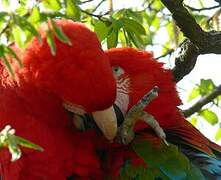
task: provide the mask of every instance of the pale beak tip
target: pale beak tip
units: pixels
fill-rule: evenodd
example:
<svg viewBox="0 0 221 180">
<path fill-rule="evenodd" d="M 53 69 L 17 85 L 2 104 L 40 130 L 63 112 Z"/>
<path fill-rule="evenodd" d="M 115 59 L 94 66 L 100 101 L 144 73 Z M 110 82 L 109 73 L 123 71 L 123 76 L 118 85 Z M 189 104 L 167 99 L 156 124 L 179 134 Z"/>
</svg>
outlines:
<svg viewBox="0 0 221 180">
<path fill-rule="evenodd" d="M 111 106 L 111 107 L 102 111 L 97 111 L 92 113 L 93 116 L 96 123 L 103 133 L 106 138 L 110 141 L 113 141 L 117 134 L 117 119 L 113 106 Z"/>
</svg>

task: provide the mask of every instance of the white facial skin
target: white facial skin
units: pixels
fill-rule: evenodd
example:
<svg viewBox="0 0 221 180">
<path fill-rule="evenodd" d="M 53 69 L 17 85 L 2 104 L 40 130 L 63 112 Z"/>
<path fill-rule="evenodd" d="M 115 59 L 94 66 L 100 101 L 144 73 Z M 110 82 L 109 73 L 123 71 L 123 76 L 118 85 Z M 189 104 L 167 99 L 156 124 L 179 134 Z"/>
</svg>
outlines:
<svg viewBox="0 0 221 180">
<path fill-rule="evenodd" d="M 125 115 L 128 109 L 129 101 L 129 93 L 130 81 L 129 76 L 126 76 L 125 73 L 124 69 L 119 66 L 113 66 L 112 68 L 113 74 L 116 80 L 117 86 L 117 94 L 116 98 L 115 103 L 120 109 L 123 114 L 124 115 Z"/>
</svg>

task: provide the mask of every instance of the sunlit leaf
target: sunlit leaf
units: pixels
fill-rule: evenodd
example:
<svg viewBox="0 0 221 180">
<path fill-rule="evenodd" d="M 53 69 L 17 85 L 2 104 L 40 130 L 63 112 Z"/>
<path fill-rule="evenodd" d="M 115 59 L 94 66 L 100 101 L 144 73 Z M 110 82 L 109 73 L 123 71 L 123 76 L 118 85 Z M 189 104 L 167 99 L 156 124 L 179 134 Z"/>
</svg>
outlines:
<svg viewBox="0 0 221 180">
<path fill-rule="evenodd" d="M 65 0 L 66 10 L 66 15 L 69 17 L 73 18 L 75 20 L 79 21 L 81 16 L 80 8 L 79 7 L 77 3 L 75 2 L 77 1 L 69 0 Z"/>
<path fill-rule="evenodd" d="M 10 125 L 6 125 L 4 129 L 0 131 L 0 148 L 5 147 L 3 148 L 8 148 L 11 155 L 12 156 L 11 161 L 15 161 L 19 159 L 21 157 L 22 153 L 20 146 L 23 147 L 40 151 L 43 151 L 43 147 L 42 149 L 40 146 L 33 143 L 21 137 L 14 135 L 15 134 L 15 130 L 11 128 L 11 126 Z"/>
<path fill-rule="evenodd" d="M 15 15 L 13 17 L 15 21 L 15 22 L 22 30 L 30 32 L 31 34 L 38 37 L 39 41 L 41 40 L 40 34 L 38 32 L 34 26 L 29 22 L 28 21 L 25 17 L 22 17 Z"/>
<path fill-rule="evenodd" d="M 208 122 L 212 125 L 213 125 L 217 124 L 219 120 L 218 121 L 218 116 L 212 111 L 208 109 L 203 109 L 205 110 L 201 110 L 199 113 L 200 116 L 202 117 Z"/>
<path fill-rule="evenodd" d="M 157 31 L 160 27 L 160 19 L 161 18 L 157 17 L 152 21 L 152 26 L 154 27 L 154 31 Z"/>
<path fill-rule="evenodd" d="M 20 14 L 18 15 L 22 16 L 28 13 L 28 9 L 24 6 L 21 6 L 15 10 L 17 14 Z"/>
<path fill-rule="evenodd" d="M 8 6 L 9 8 L 10 2 L 9 0 L 8 0 L 2 0 L 2 3 L 3 7 L 7 8 Z"/>
<path fill-rule="evenodd" d="M 8 47 L 4 45 L 0 45 L 0 58 L 3 62 L 6 67 L 13 78 L 15 77 L 14 72 L 8 59 L 6 55 L 8 54 L 14 56 L 14 57 L 16 56 L 14 52 Z M 16 60 L 19 61 L 21 60 Z"/>
<path fill-rule="evenodd" d="M 166 27 L 167 33 L 169 37 L 170 41 L 170 42 L 174 40 L 173 26 L 173 24 L 171 22 L 167 24 Z"/>
<path fill-rule="evenodd" d="M 28 17 L 28 21 L 32 23 L 33 24 L 39 23 L 41 19 L 40 9 L 38 7 L 34 7 L 32 10 L 32 12 L 30 16 Z"/>
<path fill-rule="evenodd" d="M 6 17 L 8 17 L 8 13 L 4 12 L 0 12 L 0 31 L 1 31 L 7 26 L 8 20 L 7 22 Z"/>
<path fill-rule="evenodd" d="M 221 140 L 221 128 L 219 128 L 216 133 L 215 138 L 216 142 L 217 141 Z"/>
<path fill-rule="evenodd" d="M 145 29 L 144 28 L 141 24 L 134 20 L 126 18 L 122 18 L 122 20 L 121 20 L 125 28 L 129 30 L 134 33 L 138 34 L 139 35 L 145 35 L 146 33 Z"/>
<path fill-rule="evenodd" d="M 47 42 L 50 48 L 52 55 L 54 55 L 55 57 L 56 53 L 56 45 L 54 41 L 53 32 L 52 34 L 51 30 L 48 30 L 47 33 Z"/>
<path fill-rule="evenodd" d="M 197 118 L 196 117 L 192 117 L 190 121 L 192 125 L 193 124 L 195 127 L 197 123 Z"/>
<path fill-rule="evenodd" d="M 138 37 L 136 35 L 129 31 L 127 31 L 128 35 L 130 39 L 136 47 L 141 48 L 143 48 L 143 43 L 139 41 Z"/>
<path fill-rule="evenodd" d="M 4 19 L 8 14 L 7 12 L 0 12 L 0 20 Z"/>
<path fill-rule="evenodd" d="M 44 7 L 52 10 L 57 11 L 61 9 L 61 4 L 60 0 L 42 0 Z"/>
<path fill-rule="evenodd" d="M 43 151 L 43 148 L 40 146 L 34 143 L 33 143 L 30 141 L 18 136 L 15 136 L 16 139 L 18 144 L 23 147 L 25 147 L 31 149 L 38 150 L 39 151 Z"/>
<path fill-rule="evenodd" d="M 118 42 L 118 29 L 117 28 L 113 28 L 113 26 L 109 32 L 109 34 L 107 38 L 107 45 L 108 49 L 111 48 L 116 47 Z"/>
<path fill-rule="evenodd" d="M 62 27 L 57 26 L 55 22 L 52 20 L 51 19 L 52 26 L 56 36 L 59 40 L 69 45 L 72 45 L 72 43 L 69 38 L 65 35 L 61 28 Z"/>
<path fill-rule="evenodd" d="M 162 2 L 160 1 L 154 1 L 153 6 L 155 9 L 160 10 L 163 6 Z"/>
<path fill-rule="evenodd" d="M 11 161 L 15 161 L 19 159 L 20 158 L 22 153 L 21 152 L 20 148 L 18 146 L 16 139 L 15 140 L 14 135 L 9 134 L 7 137 L 7 142 L 6 140 L 8 148 L 12 156 Z"/>
<path fill-rule="evenodd" d="M 215 88 L 215 86 L 212 80 L 210 79 L 201 79 L 199 87 L 200 89 L 200 94 L 202 95 L 206 95 L 210 92 Z"/>
<path fill-rule="evenodd" d="M 3 62 L 8 70 L 12 76 L 12 77 L 16 77 L 15 76 L 14 72 L 10 64 L 8 59 L 4 56 L 0 58 L 4 59 L 3 60 Z"/>
<path fill-rule="evenodd" d="M 218 101 L 220 101 L 221 99 L 221 95 L 220 95 L 217 97 Z"/>
<path fill-rule="evenodd" d="M 22 63 L 20 59 L 14 51 L 9 47 L 5 46 L 4 49 L 5 47 L 5 53 L 9 55 L 15 59 L 17 61 L 20 66 L 21 67 L 22 67 Z"/>
<path fill-rule="evenodd" d="M 18 26 L 14 26 L 16 27 L 13 27 L 12 32 L 12 34 L 16 43 L 19 47 L 23 47 L 24 45 L 24 43 L 22 39 L 23 32 Z"/>
<path fill-rule="evenodd" d="M 25 6 L 27 4 L 27 0 L 20 0 L 18 1 L 20 5 Z"/>
<path fill-rule="evenodd" d="M 94 25 L 94 30 L 96 33 L 98 37 L 101 42 L 107 37 L 109 29 L 104 22 L 100 21 L 96 21 Z"/>
<path fill-rule="evenodd" d="M 194 87 L 188 97 L 188 102 L 191 101 L 196 98 L 200 96 L 200 90 L 198 86 L 197 86 L 195 87 Z"/>
</svg>

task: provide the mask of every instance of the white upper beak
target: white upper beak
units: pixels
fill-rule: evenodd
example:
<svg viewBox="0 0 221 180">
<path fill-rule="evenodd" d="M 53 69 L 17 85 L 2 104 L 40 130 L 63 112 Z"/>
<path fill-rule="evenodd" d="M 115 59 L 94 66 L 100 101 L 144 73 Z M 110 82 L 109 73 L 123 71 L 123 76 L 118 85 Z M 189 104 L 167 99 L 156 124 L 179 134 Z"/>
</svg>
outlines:
<svg viewBox="0 0 221 180">
<path fill-rule="evenodd" d="M 114 139 L 117 133 L 117 119 L 113 106 L 111 106 L 111 107 L 101 111 L 98 111 L 92 112 L 92 115 L 97 125 L 103 133 L 106 138 L 111 141 Z M 72 112 L 79 115 L 83 115 L 86 113 L 83 107 L 75 104 L 70 103 L 66 101 L 63 104 L 64 108 L 71 112 Z"/>
<path fill-rule="evenodd" d="M 100 111 L 92 112 L 92 115 L 96 123 L 103 133 L 106 138 L 111 141 L 114 139 L 117 134 L 117 119 L 113 106 L 111 106 L 111 107 L 102 111 Z"/>
</svg>

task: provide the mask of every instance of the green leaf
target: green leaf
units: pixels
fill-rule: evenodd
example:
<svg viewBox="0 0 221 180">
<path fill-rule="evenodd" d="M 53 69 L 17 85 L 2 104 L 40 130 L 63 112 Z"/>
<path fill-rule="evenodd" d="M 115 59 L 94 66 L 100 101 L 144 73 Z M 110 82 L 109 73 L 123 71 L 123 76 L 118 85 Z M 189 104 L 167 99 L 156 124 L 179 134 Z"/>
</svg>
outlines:
<svg viewBox="0 0 221 180">
<path fill-rule="evenodd" d="M 8 60 L 5 56 L 2 57 L 3 61 L 3 62 L 12 76 L 14 79 L 15 75 L 14 72 Z"/>
<path fill-rule="evenodd" d="M 61 41 L 71 46 L 72 44 L 72 43 L 68 37 L 64 34 L 61 28 L 62 27 L 57 26 L 55 22 L 51 19 L 51 21 L 52 27 L 54 31 L 57 38 Z"/>
<path fill-rule="evenodd" d="M 196 126 L 197 122 L 197 118 L 196 117 L 192 117 L 190 121 L 191 124 L 195 126 Z"/>
<path fill-rule="evenodd" d="M 173 25 L 170 21 L 170 23 L 167 23 L 166 28 L 168 36 L 169 36 L 170 42 L 174 39 Z"/>
<path fill-rule="evenodd" d="M 26 6 L 27 2 L 27 0 L 20 0 L 18 1 L 20 5 L 25 6 Z"/>
<path fill-rule="evenodd" d="M 8 19 L 6 22 L 6 18 L 8 15 L 8 13 L 4 12 L 0 12 L 0 31 L 2 31 L 5 27 L 7 24 L 8 22 L 9 24 Z"/>
<path fill-rule="evenodd" d="M 199 95 L 200 97 L 200 90 L 198 86 L 194 87 L 188 97 L 188 102 L 189 102 L 198 97 Z"/>
<path fill-rule="evenodd" d="M 30 141 L 18 136 L 15 136 L 17 142 L 20 146 L 25 147 L 31 149 L 38 150 L 39 151 L 43 151 L 43 148 L 42 147 L 38 145 L 33 143 Z"/>
<path fill-rule="evenodd" d="M 10 2 L 9 0 L 8 0 L 2 0 L 2 3 L 3 7 L 7 8 L 8 6 L 9 8 Z"/>
<path fill-rule="evenodd" d="M 154 1 L 153 6 L 154 8 L 159 10 L 163 8 L 163 3 L 162 5 L 161 1 Z"/>
<path fill-rule="evenodd" d="M 8 13 L 6 12 L 0 12 L 0 20 L 4 19 L 7 15 L 8 17 Z"/>
<path fill-rule="evenodd" d="M 23 66 L 21 60 L 20 59 L 14 51 L 9 47 L 5 46 L 4 49 L 5 47 L 5 53 L 6 53 L 15 59 L 18 63 L 21 68 Z"/>
<path fill-rule="evenodd" d="M 21 17 L 17 15 L 14 15 L 13 18 L 15 22 L 22 30 L 30 32 L 32 35 L 37 36 L 38 40 L 41 41 L 41 39 L 40 35 L 34 26 L 29 22 L 28 21 L 25 17 Z"/>
<path fill-rule="evenodd" d="M 69 0 L 65 0 L 66 9 L 64 10 L 66 10 L 66 14 L 67 16 L 72 18 L 73 19 L 77 21 L 79 21 L 81 17 L 81 12 L 79 7 L 77 3 L 75 2 L 77 1 Z"/>
<path fill-rule="evenodd" d="M 18 146 L 16 139 L 15 140 L 14 135 L 8 134 L 7 137 L 7 142 L 8 148 L 12 156 L 11 161 L 13 162 L 19 159 L 20 158 L 22 153 L 21 152 L 20 148 Z"/>
<path fill-rule="evenodd" d="M 132 41 L 135 46 L 139 48 L 143 48 L 143 43 L 139 41 L 137 36 L 131 32 L 129 31 L 127 31 L 128 36 L 131 41 Z"/>
<path fill-rule="evenodd" d="M 22 39 L 23 33 L 23 32 L 18 26 L 14 26 L 12 29 L 12 34 L 16 43 L 19 47 L 24 47 L 24 43 Z"/>
<path fill-rule="evenodd" d="M 118 42 L 118 30 L 119 29 L 115 28 L 112 27 L 109 32 L 109 34 L 107 38 L 107 45 L 108 49 L 111 48 L 113 48 L 117 46 Z"/>
<path fill-rule="evenodd" d="M 221 100 L 221 95 L 220 95 L 216 98 L 219 100 Z"/>
<path fill-rule="evenodd" d="M 215 141 L 217 141 L 221 140 L 221 128 L 219 128 L 216 133 L 215 137 Z"/>
<path fill-rule="evenodd" d="M 121 20 L 125 29 L 129 30 L 129 31 L 134 33 L 138 35 L 146 35 L 146 32 L 143 26 L 138 22 L 132 19 L 124 18 L 121 19 Z"/>
<path fill-rule="evenodd" d="M 152 26 L 154 27 L 154 31 L 157 31 L 160 27 L 160 18 L 159 17 L 155 17 L 153 21 L 152 22 Z"/>
<path fill-rule="evenodd" d="M 56 45 L 54 41 L 53 32 L 52 34 L 51 30 L 48 30 L 47 33 L 47 42 L 50 48 L 52 55 L 55 56 L 56 54 Z"/>
<path fill-rule="evenodd" d="M 142 13 L 141 15 L 140 11 L 135 11 L 131 9 L 126 9 L 125 12 L 125 17 L 130 17 L 136 21 L 138 22 L 142 22 L 143 20 Z"/>
<path fill-rule="evenodd" d="M 38 7 L 33 7 L 31 14 L 28 18 L 28 21 L 33 24 L 39 23 L 41 21 L 41 17 L 40 10 Z"/>
<path fill-rule="evenodd" d="M 23 16 L 28 13 L 28 10 L 25 6 L 21 6 L 14 11 L 21 16 Z"/>
<path fill-rule="evenodd" d="M 205 95 L 206 95 L 210 92 L 215 88 L 215 85 L 211 79 L 201 79 L 199 87 L 200 89 L 200 94 L 204 96 Z"/>
<path fill-rule="evenodd" d="M 0 45 L 0 58 L 2 58 L 3 57 L 5 53 L 4 49 L 4 45 Z"/>
<path fill-rule="evenodd" d="M 16 54 L 11 48 L 4 45 L 0 45 L 0 57 L 5 65 L 9 72 L 12 76 L 14 79 L 15 75 L 14 72 L 12 68 L 9 60 L 8 60 L 6 55 L 13 57 L 18 63 L 21 67 L 22 65 L 20 59 L 18 58 Z"/>
<path fill-rule="evenodd" d="M 141 24 L 134 20 L 126 18 L 122 18 L 121 20 L 123 25 L 123 27 L 127 33 L 129 38 L 127 39 L 131 40 L 136 47 L 143 49 L 145 44 L 144 40 L 146 39 L 143 38 L 146 33 L 145 29 L 144 28 Z"/>
<path fill-rule="evenodd" d="M 101 42 L 107 37 L 109 29 L 104 22 L 100 21 L 96 21 L 94 25 L 94 30 L 96 33 L 98 37 Z"/>
<path fill-rule="evenodd" d="M 218 121 L 218 116 L 212 111 L 208 109 L 203 109 L 205 110 L 201 110 L 199 113 L 200 116 L 202 117 L 208 122 L 212 125 L 213 125 L 217 124 L 219 120 Z"/>
<path fill-rule="evenodd" d="M 15 131 L 16 130 L 12 129 L 10 125 L 7 125 L 0 133 L 0 148 L 4 147 L 8 148 L 12 156 L 11 161 L 15 161 L 19 159 L 21 157 L 22 153 L 19 146 L 20 146 L 36 150 L 41 151 L 43 151 L 43 147 L 42 149 L 40 146 L 33 143 L 25 139 L 18 136 L 14 135 Z"/>
<path fill-rule="evenodd" d="M 59 11 L 61 8 L 62 7 L 61 4 L 60 0 L 42 0 L 43 4 L 45 8 L 50 9 L 55 11 Z"/>
</svg>

